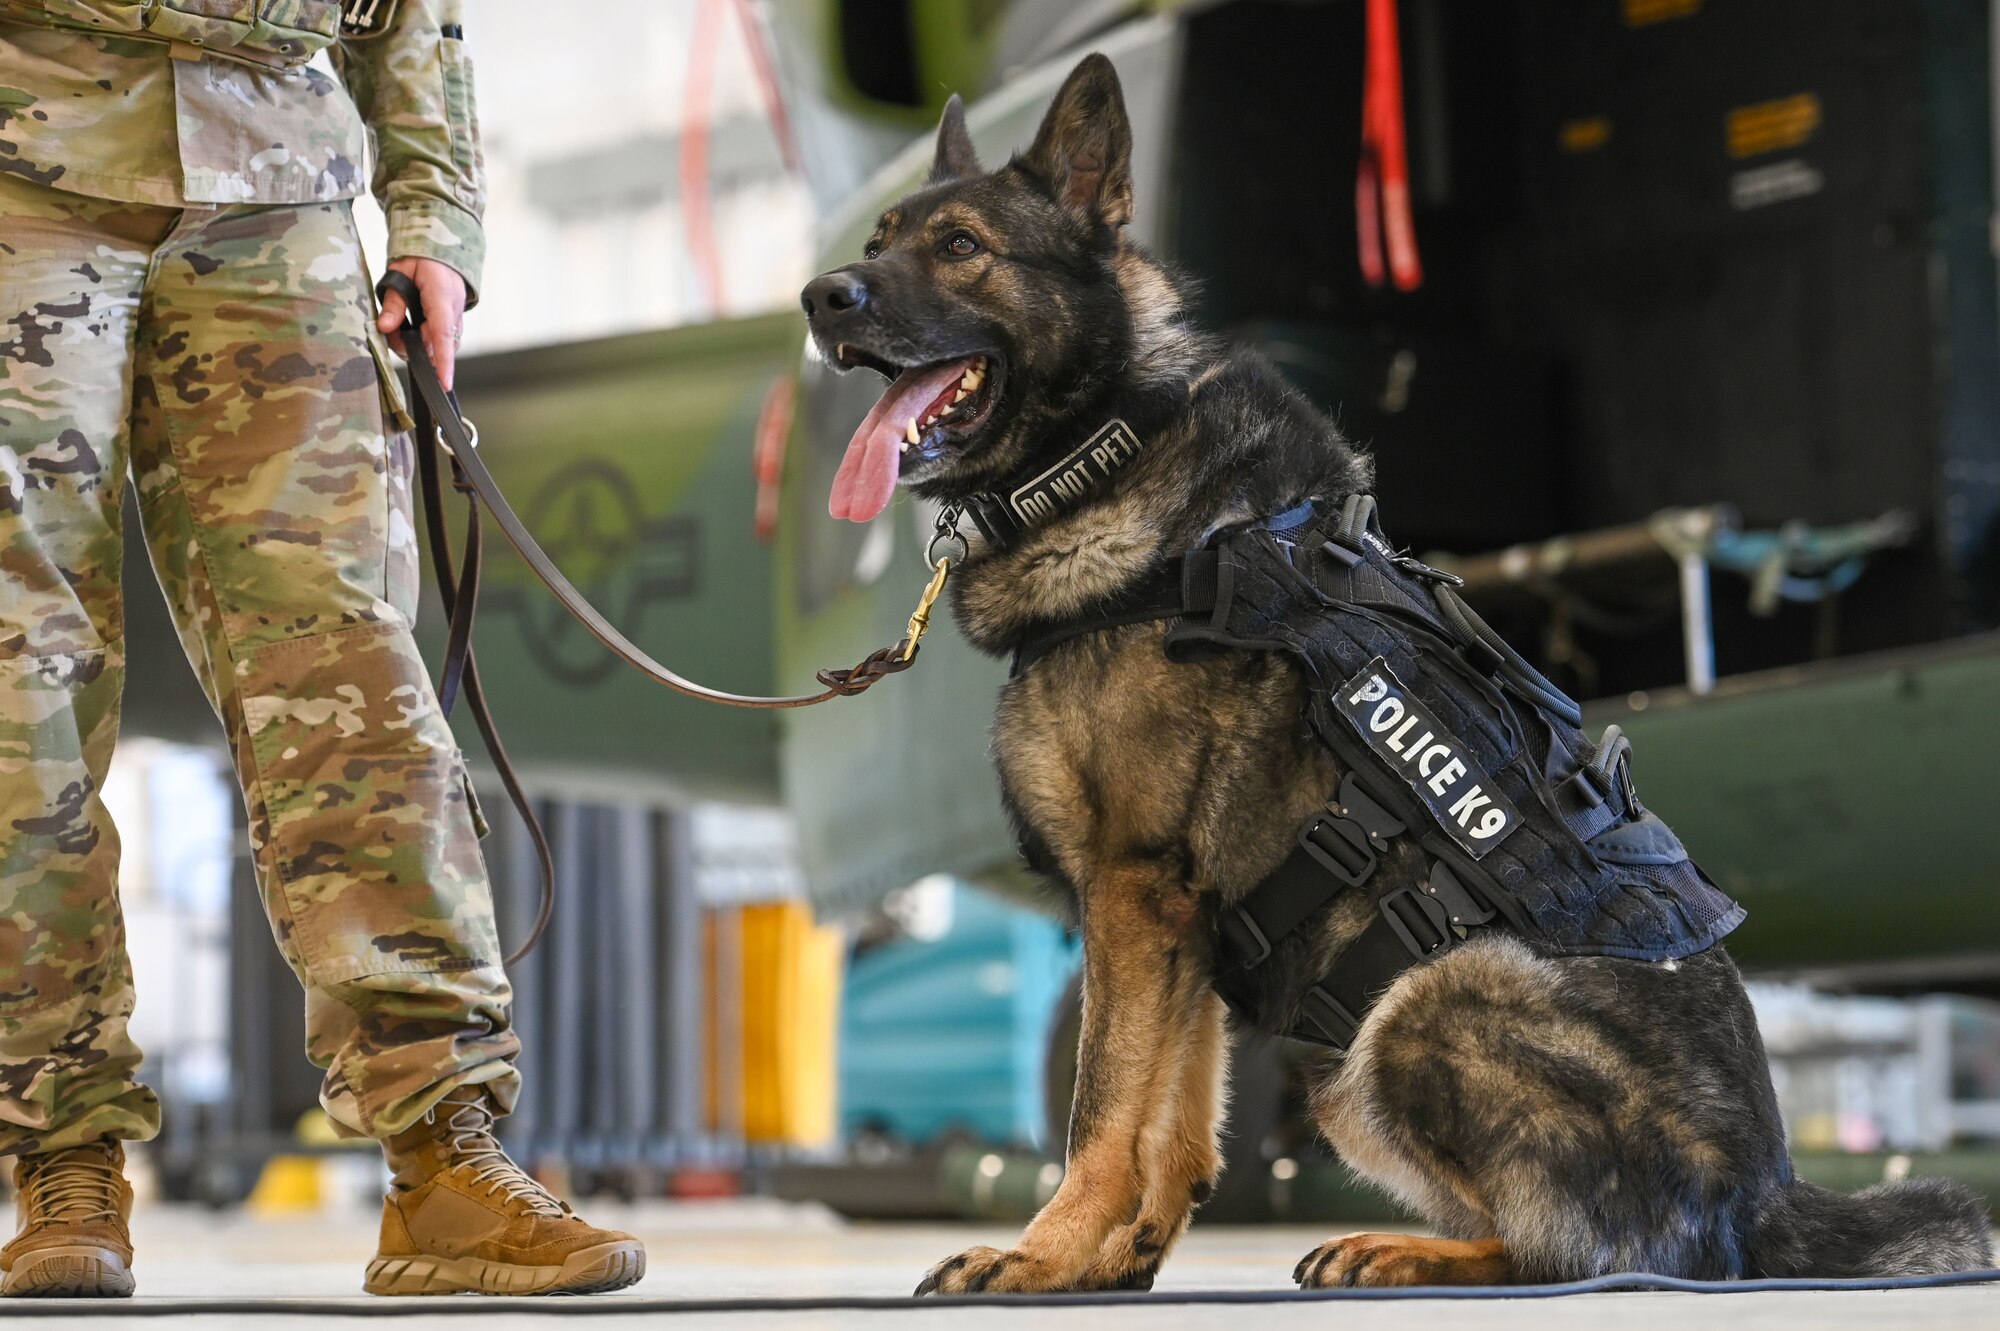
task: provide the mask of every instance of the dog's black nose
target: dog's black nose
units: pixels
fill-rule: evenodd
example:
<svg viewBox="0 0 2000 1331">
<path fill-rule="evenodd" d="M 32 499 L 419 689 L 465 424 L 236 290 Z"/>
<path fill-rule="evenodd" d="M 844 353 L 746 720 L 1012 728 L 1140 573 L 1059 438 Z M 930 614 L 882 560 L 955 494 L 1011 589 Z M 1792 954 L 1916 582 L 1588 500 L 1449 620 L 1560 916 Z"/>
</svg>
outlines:
<svg viewBox="0 0 2000 1331">
<path fill-rule="evenodd" d="M 838 270 L 819 276 L 805 287 L 801 299 L 803 309 L 809 320 L 822 310 L 831 315 L 841 314 L 860 307 L 866 302 L 868 291 L 866 283 L 858 276 L 847 270 Z"/>
</svg>

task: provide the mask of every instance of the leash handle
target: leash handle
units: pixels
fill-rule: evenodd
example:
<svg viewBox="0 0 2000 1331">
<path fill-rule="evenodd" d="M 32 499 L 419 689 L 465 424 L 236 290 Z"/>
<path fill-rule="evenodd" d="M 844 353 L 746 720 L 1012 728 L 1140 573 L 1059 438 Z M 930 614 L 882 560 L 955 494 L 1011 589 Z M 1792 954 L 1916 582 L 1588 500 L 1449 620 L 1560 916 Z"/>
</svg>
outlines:
<svg viewBox="0 0 2000 1331">
<path fill-rule="evenodd" d="M 442 713 L 448 718 L 461 691 L 511 803 L 526 828 L 536 857 L 542 886 L 535 920 L 522 944 L 506 957 L 506 965 L 516 965 L 538 945 L 550 922 L 554 908 L 555 872 L 547 834 L 516 774 L 489 709 L 478 672 L 471 636 L 482 561 L 479 506 L 452 451 L 454 487 L 467 495 L 466 551 L 462 572 L 455 561 L 444 513 L 443 489 L 437 455 L 445 436 L 432 410 L 439 399 L 449 408 L 449 418 L 460 431 L 469 431 L 469 448 L 476 448 L 477 433 L 459 414 L 455 396 L 444 392 L 422 341 L 423 307 L 415 282 L 403 273 L 390 270 L 376 287 L 378 299 L 391 289 L 403 297 L 407 306 L 404 345 L 414 381 L 427 378 L 437 392 L 417 395 L 411 402 L 414 440 L 427 534 L 440 601 L 450 622 L 445 657 L 437 690 Z"/>
</svg>

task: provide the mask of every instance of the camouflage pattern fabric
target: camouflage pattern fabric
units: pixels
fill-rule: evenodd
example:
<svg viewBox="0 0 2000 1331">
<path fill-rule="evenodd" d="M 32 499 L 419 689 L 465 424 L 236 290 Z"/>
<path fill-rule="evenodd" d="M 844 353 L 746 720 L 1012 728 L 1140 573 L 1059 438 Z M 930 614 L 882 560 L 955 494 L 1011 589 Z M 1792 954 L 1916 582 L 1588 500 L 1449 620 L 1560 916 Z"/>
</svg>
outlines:
<svg viewBox="0 0 2000 1331">
<path fill-rule="evenodd" d="M 475 113 L 476 101 L 473 66 L 463 40 L 439 37 L 441 26 L 461 24 L 461 0 L 401 0 L 382 36 L 341 41 L 331 49 L 332 59 L 372 129 L 375 154 L 372 188 L 388 215 L 388 257 L 428 257 L 450 264 L 468 282 L 468 307 L 476 303 L 485 246 L 479 220 L 484 208 L 484 166 Z"/>
<path fill-rule="evenodd" d="M 188 654 L 226 727 L 246 802 L 260 885 L 278 944 L 306 990 L 308 1056 L 328 1070 L 321 1101 L 339 1125 L 378 1138 L 406 1129 L 456 1084 L 488 1084 L 505 1110 L 517 1092 L 510 1001 L 464 768 L 410 634 L 418 571 L 407 440 L 384 432 L 400 416 L 347 203 L 181 210 L 91 199 L 1 174 L 0 181 L 0 623 L 0 1152 L 56 1149 L 102 1136 L 147 1138 L 158 1129 L 158 1103 L 134 1078 L 140 1055 L 126 1032 L 134 997 L 116 895 L 118 839 L 98 795 L 111 757 L 125 665 L 120 587 L 121 499 L 129 461 L 151 555 Z"/>
<path fill-rule="evenodd" d="M 232 20 L 232 11 L 268 17 L 275 4 L 216 0 L 181 6 L 136 0 L 0 0 L 0 173 L 96 198 L 161 205 L 330 202 L 355 197 L 362 189 L 364 148 L 373 132 L 373 188 L 389 218 L 389 258 L 428 257 L 449 264 L 466 279 L 474 304 L 483 264 L 483 166 L 476 123 L 472 65 L 462 40 L 442 36 L 443 27 L 462 22 L 463 0 L 408 0 L 380 11 L 387 20 L 378 34 L 339 41 L 327 48 L 338 80 L 314 68 L 276 69 L 230 56 L 225 36 L 248 25 Z M 295 26 L 332 32 L 337 10 L 330 0 L 285 0 Z M 206 48 L 156 39 L 148 31 L 189 33 L 187 24 L 163 25 L 168 17 L 215 26 Z"/>
</svg>

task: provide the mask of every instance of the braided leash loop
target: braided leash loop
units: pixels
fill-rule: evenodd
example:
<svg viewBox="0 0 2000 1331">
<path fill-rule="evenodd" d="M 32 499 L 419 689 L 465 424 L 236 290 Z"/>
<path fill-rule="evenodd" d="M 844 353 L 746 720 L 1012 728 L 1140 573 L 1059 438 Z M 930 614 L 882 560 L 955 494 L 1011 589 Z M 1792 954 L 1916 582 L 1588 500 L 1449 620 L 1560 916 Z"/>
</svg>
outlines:
<svg viewBox="0 0 2000 1331">
<path fill-rule="evenodd" d="M 881 678 L 908 669 L 915 660 L 918 648 L 910 640 L 905 639 L 892 646 L 878 649 L 854 667 L 845 670 L 828 669 L 817 672 L 817 679 L 833 694 L 845 697 L 857 696 Z"/>
<path fill-rule="evenodd" d="M 816 677 L 834 695 L 848 697 L 857 695 L 881 678 L 907 669 L 915 661 L 922 640 L 928 629 L 931 612 L 946 583 L 952 565 L 949 557 L 933 557 L 932 576 L 907 624 L 905 637 L 893 646 L 879 649 L 849 670 L 821 670 Z M 933 552 L 938 541 L 934 537 Z"/>
</svg>

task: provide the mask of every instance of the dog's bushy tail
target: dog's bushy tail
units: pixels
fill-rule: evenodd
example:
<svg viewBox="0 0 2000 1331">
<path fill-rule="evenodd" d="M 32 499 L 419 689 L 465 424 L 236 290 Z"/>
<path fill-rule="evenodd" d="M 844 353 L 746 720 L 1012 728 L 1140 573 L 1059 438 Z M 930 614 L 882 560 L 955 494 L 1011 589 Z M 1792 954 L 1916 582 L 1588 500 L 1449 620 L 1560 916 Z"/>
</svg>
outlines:
<svg viewBox="0 0 2000 1331">
<path fill-rule="evenodd" d="M 1798 1179 L 1774 1191 L 1758 1217 L 1749 1244 L 1750 1266 L 1757 1274 L 1774 1277 L 1852 1278 L 1930 1275 L 1992 1267 L 1993 1252 L 1986 1204 L 1964 1185 L 1940 1177 L 1881 1183 L 1852 1194 L 1838 1193 Z"/>
</svg>

